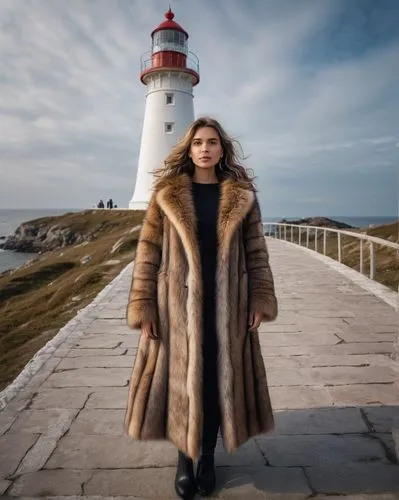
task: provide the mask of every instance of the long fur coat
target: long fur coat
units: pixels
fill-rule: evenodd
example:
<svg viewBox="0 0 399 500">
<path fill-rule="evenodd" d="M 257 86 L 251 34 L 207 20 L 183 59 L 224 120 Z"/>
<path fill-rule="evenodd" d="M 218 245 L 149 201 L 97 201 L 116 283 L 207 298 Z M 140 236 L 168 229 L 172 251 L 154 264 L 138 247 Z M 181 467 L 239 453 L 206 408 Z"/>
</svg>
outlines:
<svg viewBox="0 0 399 500">
<path fill-rule="evenodd" d="M 131 377 L 125 419 L 125 427 L 128 434 L 136 439 L 147 440 L 166 439 L 195 460 L 200 454 L 203 420 L 202 401 L 202 287 L 199 246 L 196 234 L 196 221 L 191 179 L 186 173 L 178 177 L 167 179 L 159 183 L 150 201 L 140 234 L 127 310 L 127 322 L 131 328 L 140 328 L 143 322 L 154 322 L 157 326 L 158 340 L 150 340 L 141 335 Z M 239 181 L 229 179 L 221 182 L 220 201 L 217 228 L 218 245 L 216 287 L 219 398 L 221 411 L 221 428 L 225 449 L 231 452 L 253 436 L 271 430 L 274 424 L 265 371 L 257 332 L 248 332 L 248 312 L 255 311 L 261 313 L 263 321 L 273 321 L 277 315 L 277 303 L 266 244 L 262 228 L 259 204 L 254 191 Z"/>
</svg>

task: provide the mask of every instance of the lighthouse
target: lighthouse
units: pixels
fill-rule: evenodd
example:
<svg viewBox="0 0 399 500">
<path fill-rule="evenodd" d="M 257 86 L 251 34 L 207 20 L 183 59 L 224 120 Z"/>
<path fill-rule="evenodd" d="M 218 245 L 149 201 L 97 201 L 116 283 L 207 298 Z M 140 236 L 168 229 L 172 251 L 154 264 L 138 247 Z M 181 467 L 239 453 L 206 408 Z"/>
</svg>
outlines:
<svg viewBox="0 0 399 500">
<path fill-rule="evenodd" d="M 130 209 L 142 210 L 147 208 L 151 195 L 153 180 L 152 170 L 162 167 L 164 159 L 168 156 L 172 148 L 183 135 L 188 127 L 194 120 L 193 87 L 199 83 L 199 64 L 198 57 L 188 50 L 188 34 L 174 19 L 174 13 L 169 9 L 165 16 L 165 20 L 154 29 L 151 34 L 152 43 L 151 51 L 144 54 L 141 58 L 141 81 L 146 87 L 146 100 L 136 182 L 134 192 L 129 205 Z"/>
</svg>

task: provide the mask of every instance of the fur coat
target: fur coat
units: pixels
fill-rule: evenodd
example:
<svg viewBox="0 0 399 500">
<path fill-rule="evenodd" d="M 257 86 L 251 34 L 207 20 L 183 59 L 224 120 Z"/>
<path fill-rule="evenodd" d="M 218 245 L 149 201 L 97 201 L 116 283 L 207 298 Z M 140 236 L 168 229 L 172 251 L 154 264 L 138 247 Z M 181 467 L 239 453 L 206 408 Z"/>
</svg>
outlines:
<svg viewBox="0 0 399 500">
<path fill-rule="evenodd" d="M 141 335 L 131 377 L 125 419 L 125 430 L 135 439 L 147 440 L 166 439 L 195 460 L 200 454 L 203 419 L 202 404 L 202 290 L 199 246 L 196 235 L 196 222 L 191 179 L 186 173 L 178 177 L 161 181 L 153 193 L 140 233 L 127 309 L 127 322 L 131 328 L 140 328 L 143 322 L 154 322 L 157 326 L 158 340 L 150 340 Z M 221 430 L 225 448 L 230 453 L 253 436 L 272 430 L 274 423 L 265 370 L 257 332 L 248 333 L 248 311 L 260 312 L 264 321 L 273 321 L 277 315 L 277 303 L 258 201 L 254 191 L 238 181 L 228 179 L 221 183 L 219 211 L 217 226 L 218 245 L 216 287 L 219 398 L 221 411 Z"/>
</svg>

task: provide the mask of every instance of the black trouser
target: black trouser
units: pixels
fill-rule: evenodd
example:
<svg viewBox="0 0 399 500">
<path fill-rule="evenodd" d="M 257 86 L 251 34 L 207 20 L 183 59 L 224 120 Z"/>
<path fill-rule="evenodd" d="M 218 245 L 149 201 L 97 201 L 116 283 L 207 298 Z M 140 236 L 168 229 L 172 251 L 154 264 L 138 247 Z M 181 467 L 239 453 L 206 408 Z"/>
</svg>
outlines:
<svg viewBox="0 0 399 500">
<path fill-rule="evenodd" d="M 215 302 L 213 294 L 208 294 L 208 298 L 205 294 L 203 317 L 203 411 L 204 415 L 203 426 L 202 452 L 213 452 L 216 445 L 217 438 L 220 422 L 220 415 L 217 370 L 217 357 L 218 349 L 216 329 Z"/>
</svg>

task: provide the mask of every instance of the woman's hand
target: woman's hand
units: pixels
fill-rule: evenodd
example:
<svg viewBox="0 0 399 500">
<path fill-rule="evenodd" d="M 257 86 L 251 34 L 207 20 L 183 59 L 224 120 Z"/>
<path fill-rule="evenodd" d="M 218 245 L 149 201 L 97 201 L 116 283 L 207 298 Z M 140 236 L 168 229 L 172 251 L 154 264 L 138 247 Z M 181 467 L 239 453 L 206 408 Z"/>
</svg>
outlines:
<svg viewBox="0 0 399 500">
<path fill-rule="evenodd" d="M 259 327 L 262 319 L 262 314 L 257 312 L 251 311 L 249 314 L 248 324 L 249 326 L 248 332 L 252 332 L 256 331 Z"/>
<path fill-rule="evenodd" d="M 154 323 L 148 322 L 150 323 L 143 323 L 141 329 L 142 334 L 145 338 L 149 339 L 154 340 L 158 339 L 158 335 L 156 330 L 156 326 Z"/>
</svg>

